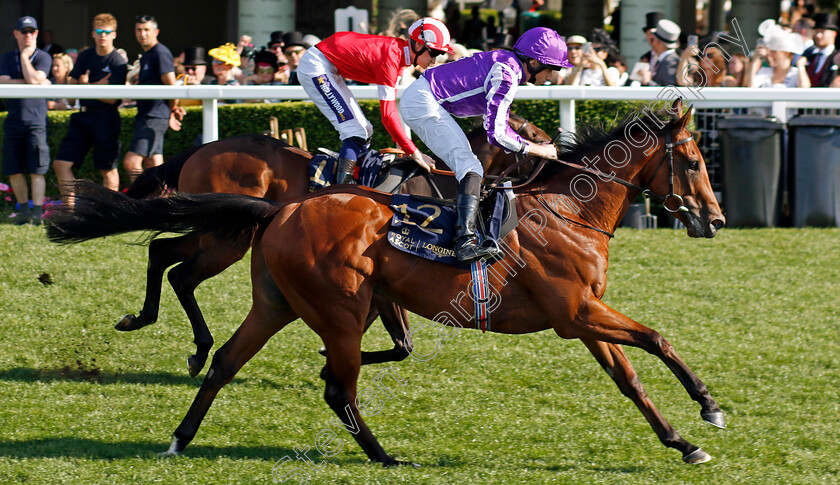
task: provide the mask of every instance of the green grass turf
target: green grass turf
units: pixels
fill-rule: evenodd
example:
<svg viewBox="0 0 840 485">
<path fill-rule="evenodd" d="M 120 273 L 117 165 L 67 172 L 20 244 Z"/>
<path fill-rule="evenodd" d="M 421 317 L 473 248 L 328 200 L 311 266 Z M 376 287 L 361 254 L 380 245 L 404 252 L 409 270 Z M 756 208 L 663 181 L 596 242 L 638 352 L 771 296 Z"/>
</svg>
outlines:
<svg viewBox="0 0 840 485">
<path fill-rule="evenodd" d="M 699 408 L 660 361 L 633 347 L 626 350 L 654 402 L 682 436 L 712 454 L 715 460 L 698 466 L 683 465 L 678 452 L 662 446 L 637 409 L 620 392 L 579 342 L 561 340 L 550 331 L 518 337 L 462 331 L 427 363 L 410 359 L 392 366 L 407 383 L 383 399 L 382 412 L 366 420 L 387 451 L 397 458 L 422 464 L 422 468 L 383 468 L 370 462 L 346 431 L 337 435 L 348 444 L 320 470 L 310 472 L 311 483 L 507 484 L 512 483 L 709 483 L 838 483 L 840 347 L 838 296 L 840 292 L 840 231 L 824 229 L 724 230 L 713 240 L 691 240 L 682 232 L 620 230 L 613 242 L 606 301 L 614 308 L 661 332 L 707 385 L 727 415 L 728 428 L 722 431 L 700 421 Z M 47 243 L 41 227 L 0 224 L 0 483 L 271 483 L 273 465 L 296 448 L 313 447 L 319 431 L 337 428 L 322 395 L 320 340 L 300 321 L 277 334 L 219 395 L 184 457 L 159 459 L 201 383 L 188 377 L 185 358 L 194 351 L 191 331 L 171 289 L 164 289 L 160 323 L 132 333 L 118 333 L 111 327 L 125 313 L 139 311 L 144 291 L 146 250 L 133 235 L 62 248 Z M 230 336 L 249 309 L 250 287 L 247 264 L 240 263 L 202 286 L 196 294 L 219 346 Z M 390 340 L 377 323 L 362 343 L 367 351 L 390 348 Z M 372 388 L 379 365 L 363 369 L 358 388 Z M 46 287 L 37 280 L 40 273 L 50 273 L 54 284 Z M 303 464 L 284 463 L 284 472 Z"/>
</svg>

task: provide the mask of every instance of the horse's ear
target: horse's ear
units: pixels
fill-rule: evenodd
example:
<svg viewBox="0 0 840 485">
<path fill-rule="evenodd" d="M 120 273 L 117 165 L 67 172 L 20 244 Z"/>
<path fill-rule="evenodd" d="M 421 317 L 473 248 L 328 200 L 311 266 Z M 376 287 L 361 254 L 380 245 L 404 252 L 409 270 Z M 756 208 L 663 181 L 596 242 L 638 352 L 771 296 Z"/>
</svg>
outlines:
<svg viewBox="0 0 840 485">
<path fill-rule="evenodd" d="M 673 113 L 677 114 L 678 116 L 682 116 L 683 105 L 682 98 L 678 96 L 672 103 L 671 107 L 670 112 Z"/>
<path fill-rule="evenodd" d="M 678 131 L 680 131 L 687 128 L 689 122 L 693 113 L 693 106 L 689 106 L 688 110 L 682 115 L 677 124 Z"/>
</svg>

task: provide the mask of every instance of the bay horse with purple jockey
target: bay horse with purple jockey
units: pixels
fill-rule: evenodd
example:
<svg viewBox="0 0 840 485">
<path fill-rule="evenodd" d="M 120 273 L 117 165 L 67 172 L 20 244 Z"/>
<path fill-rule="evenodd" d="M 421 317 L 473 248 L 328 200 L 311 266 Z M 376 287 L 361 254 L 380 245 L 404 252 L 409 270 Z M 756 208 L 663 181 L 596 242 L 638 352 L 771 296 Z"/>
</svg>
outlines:
<svg viewBox="0 0 840 485">
<path fill-rule="evenodd" d="M 70 243 L 134 230 L 214 232 L 220 239 L 253 240 L 252 270 L 253 306 L 235 334 L 218 351 L 191 407 L 175 432 L 168 454 L 180 454 L 194 437 L 216 395 L 274 334 L 299 317 L 325 342 L 327 361 L 320 375 L 326 382 L 325 399 L 371 460 L 388 465 L 403 463 L 386 453 L 364 421 L 356 400 L 363 334 L 372 296 L 377 293 L 413 312 L 456 330 L 467 323 L 456 316 L 471 313 L 472 301 L 461 296 L 471 283 L 470 271 L 408 255 L 389 244 L 386 236 L 392 216 L 391 195 L 352 186 L 338 186 L 275 206 L 265 200 L 218 194 L 180 195 L 168 199 L 134 200 L 90 184 L 79 186 L 76 210 L 62 209 L 48 221 L 48 236 L 55 242 Z M 607 306 L 602 300 L 606 287 L 610 237 L 635 196 L 642 192 L 662 201 L 687 228 L 689 237 L 713 237 L 725 221 L 711 188 L 701 152 L 687 130 L 691 110 L 683 114 L 680 100 L 661 113 L 629 117 L 608 132 L 581 126 L 576 140 L 565 144 L 561 157 L 577 169 L 557 163 L 548 164 L 534 180 L 515 190 L 517 212 L 523 215 L 519 226 L 502 240 L 503 259 L 492 266 L 490 288 L 493 303 L 493 332 L 516 334 L 552 330 L 563 339 L 580 339 L 621 390 L 637 406 L 664 445 L 678 450 L 686 463 L 710 461 L 711 455 L 681 437 L 654 406 L 622 349 L 623 344 L 638 347 L 659 358 L 679 380 L 691 398 L 699 404 L 702 419 L 716 426 L 725 427 L 724 415 L 707 388 L 662 335 Z M 572 202 L 585 193 L 575 185 L 586 179 L 595 192 L 585 201 Z M 611 152 L 617 148 L 628 156 L 622 161 Z"/>
</svg>

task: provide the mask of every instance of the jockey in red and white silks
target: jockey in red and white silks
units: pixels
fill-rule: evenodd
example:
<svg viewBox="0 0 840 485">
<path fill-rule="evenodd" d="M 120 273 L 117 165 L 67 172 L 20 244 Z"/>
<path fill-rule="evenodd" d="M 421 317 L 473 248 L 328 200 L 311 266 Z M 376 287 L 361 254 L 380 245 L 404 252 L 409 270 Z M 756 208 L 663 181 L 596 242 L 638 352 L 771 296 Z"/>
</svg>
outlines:
<svg viewBox="0 0 840 485">
<path fill-rule="evenodd" d="M 400 101 L 400 111 L 404 121 L 422 139 L 424 143 L 454 171 L 459 181 L 457 207 L 458 223 L 456 238 L 456 253 L 461 263 L 500 256 L 498 248 L 479 246 L 475 233 L 475 220 L 480 186 L 483 170 L 476 156 L 472 152 L 466 136 L 452 117 L 483 116 L 489 142 L 509 151 L 551 159 L 557 159 L 556 146 L 548 144 L 529 144 L 511 129 L 508 123 L 510 106 L 515 97 L 518 85 L 527 82 L 538 84 L 545 83 L 551 71 L 570 66 L 565 43 L 556 31 L 546 28 L 534 28 L 524 33 L 514 46 L 513 51 L 499 50 L 477 53 L 470 57 L 426 70 L 422 76 L 405 90 Z"/>
<path fill-rule="evenodd" d="M 354 166 L 359 157 L 366 153 L 373 130 L 371 123 L 366 119 L 358 103 L 346 85 L 344 78 L 378 86 L 382 120 L 383 124 L 397 145 L 409 156 L 426 168 L 433 164 L 431 158 L 419 152 L 402 127 L 396 105 L 396 87 L 397 81 L 404 68 L 412 65 L 425 68 L 432 64 L 436 56 L 451 51 L 449 32 L 443 23 L 433 18 L 423 18 L 415 22 L 409 29 L 410 40 L 349 32 L 336 33 L 306 51 L 301 59 L 297 70 L 299 81 L 311 99 L 338 131 L 342 142 L 337 180 L 340 184 L 351 181 Z"/>
</svg>

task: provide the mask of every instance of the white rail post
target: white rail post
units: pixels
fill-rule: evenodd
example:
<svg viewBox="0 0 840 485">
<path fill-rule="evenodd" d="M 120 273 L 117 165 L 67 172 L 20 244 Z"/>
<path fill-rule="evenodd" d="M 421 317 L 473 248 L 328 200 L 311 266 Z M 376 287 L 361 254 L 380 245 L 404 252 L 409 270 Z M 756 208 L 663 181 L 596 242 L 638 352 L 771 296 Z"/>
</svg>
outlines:
<svg viewBox="0 0 840 485">
<path fill-rule="evenodd" d="M 779 122 L 786 123 L 788 122 L 788 115 L 787 108 L 788 103 L 784 101 L 771 101 L 771 115 L 775 117 Z"/>
<path fill-rule="evenodd" d="M 559 112 L 560 118 L 560 127 L 567 133 L 574 133 L 575 129 L 575 101 L 572 99 L 562 99 L 560 102 Z"/>
<path fill-rule="evenodd" d="M 202 102 L 203 129 L 202 142 L 207 143 L 218 140 L 219 135 L 218 130 L 218 99 L 203 99 Z"/>
</svg>

